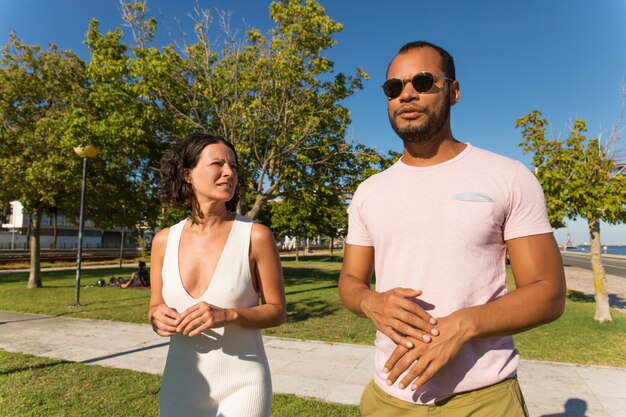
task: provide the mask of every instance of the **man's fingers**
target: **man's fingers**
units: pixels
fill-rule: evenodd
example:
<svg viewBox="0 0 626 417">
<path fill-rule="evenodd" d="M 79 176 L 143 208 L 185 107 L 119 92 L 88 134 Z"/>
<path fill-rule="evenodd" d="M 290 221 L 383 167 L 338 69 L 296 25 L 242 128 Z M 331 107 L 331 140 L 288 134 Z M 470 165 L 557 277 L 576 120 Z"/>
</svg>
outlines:
<svg viewBox="0 0 626 417">
<path fill-rule="evenodd" d="M 413 365 L 418 358 L 417 352 L 415 350 L 411 350 L 401 358 L 397 361 L 387 376 L 387 384 L 391 385 L 391 384 L 395 383 L 402 373 L 403 373 Z M 401 388 L 408 386 L 400 383 L 398 386 Z"/>
<path fill-rule="evenodd" d="M 408 348 L 413 348 L 413 343 L 401 334 L 395 331 L 394 326 L 387 325 L 382 331 L 385 335 L 389 337 L 396 345 L 401 346 Z"/>
<path fill-rule="evenodd" d="M 410 388 L 415 391 L 420 388 L 430 380 L 441 367 L 441 365 L 437 365 L 433 360 L 427 363 L 419 364 L 419 360 L 416 364 L 417 365 L 415 370 L 411 369 L 411 371 L 403 379 L 401 383 L 405 383 L 405 387 L 410 385 L 412 380 L 413 382 Z"/>
<path fill-rule="evenodd" d="M 401 344 L 404 346 L 411 347 L 414 345 L 408 339 L 409 336 L 417 340 L 425 343 L 429 343 L 432 339 L 432 337 L 424 331 L 417 327 L 412 326 L 414 325 L 409 325 L 402 321 L 397 320 L 389 325 L 399 334 L 404 335 L 403 339 L 404 343 Z M 409 342 L 408 344 L 405 342 Z"/>
<path fill-rule="evenodd" d="M 433 326 L 437 323 L 436 319 L 432 316 L 416 303 L 408 299 L 402 299 L 397 305 L 404 310 L 407 318 L 407 322 L 411 322 L 413 320 L 419 320 L 424 323 L 425 331 L 426 329 L 430 332 Z"/>
<path fill-rule="evenodd" d="M 421 290 L 406 288 L 396 288 L 392 290 L 392 291 L 404 298 L 410 298 L 417 297 L 422 294 Z"/>
<path fill-rule="evenodd" d="M 409 350 L 409 349 L 399 344 L 394 350 L 388 359 L 384 366 L 383 373 L 389 373 L 393 369 L 396 364 Z"/>
<path fill-rule="evenodd" d="M 419 389 L 431 379 L 439 369 L 438 367 L 435 371 L 435 369 L 432 364 L 430 365 L 413 384 L 411 388 L 414 391 Z"/>
</svg>

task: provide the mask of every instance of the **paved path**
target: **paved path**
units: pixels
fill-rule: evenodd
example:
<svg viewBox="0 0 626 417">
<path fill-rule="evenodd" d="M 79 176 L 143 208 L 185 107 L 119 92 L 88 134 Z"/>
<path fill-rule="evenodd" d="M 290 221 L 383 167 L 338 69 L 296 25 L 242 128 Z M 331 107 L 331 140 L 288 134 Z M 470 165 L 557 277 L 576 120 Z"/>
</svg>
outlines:
<svg viewBox="0 0 626 417">
<path fill-rule="evenodd" d="M 149 325 L 28 314 L 0 311 L 0 349 L 91 364 L 123 368 L 158 374 L 162 373 L 169 340 L 155 336 Z M 265 347 L 269 358 L 275 391 L 347 404 L 357 404 L 363 387 L 372 378 L 373 348 L 369 346 L 304 341 L 265 337 Z M 575 365 L 530 361 L 521 361 L 519 377 L 532 417 L 626 417 L 626 369 Z"/>
</svg>

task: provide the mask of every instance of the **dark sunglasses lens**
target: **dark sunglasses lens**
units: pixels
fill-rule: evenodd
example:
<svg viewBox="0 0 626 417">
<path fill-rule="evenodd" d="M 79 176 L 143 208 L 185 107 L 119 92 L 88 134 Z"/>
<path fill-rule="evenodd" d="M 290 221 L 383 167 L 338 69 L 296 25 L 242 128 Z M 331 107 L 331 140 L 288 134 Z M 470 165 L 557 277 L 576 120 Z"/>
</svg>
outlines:
<svg viewBox="0 0 626 417">
<path fill-rule="evenodd" d="M 402 92 L 404 85 L 400 79 L 394 78 L 393 79 L 389 79 L 384 82 L 382 87 L 384 92 L 386 96 L 392 99 L 397 98 Z"/>
<path fill-rule="evenodd" d="M 412 79 L 412 84 L 414 88 L 417 92 L 422 93 L 429 91 L 433 87 L 434 83 L 434 76 L 429 73 L 421 73 L 416 75 Z"/>
</svg>

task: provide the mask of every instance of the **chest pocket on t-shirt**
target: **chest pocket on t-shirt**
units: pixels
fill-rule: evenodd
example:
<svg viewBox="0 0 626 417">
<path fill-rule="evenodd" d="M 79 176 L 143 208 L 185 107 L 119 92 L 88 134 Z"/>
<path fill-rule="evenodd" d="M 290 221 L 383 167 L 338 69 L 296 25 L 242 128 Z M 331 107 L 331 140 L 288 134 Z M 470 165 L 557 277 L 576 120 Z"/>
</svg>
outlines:
<svg viewBox="0 0 626 417">
<path fill-rule="evenodd" d="M 499 204 L 495 201 L 493 197 L 485 193 L 468 191 L 449 195 L 450 199 L 445 210 L 448 223 L 453 229 L 457 231 L 456 235 L 457 243 L 467 248 L 467 246 L 491 244 L 501 242 L 502 238 L 502 223 L 503 219 L 499 209 Z"/>
<path fill-rule="evenodd" d="M 460 193 L 451 195 L 451 198 L 456 200 L 463 201 L 467 201 L 488 202 L 493 202 L 493 198 L 486 194 L 481 193 L 477 192 L 466 192 L 464 193 Z"/>
</svg>

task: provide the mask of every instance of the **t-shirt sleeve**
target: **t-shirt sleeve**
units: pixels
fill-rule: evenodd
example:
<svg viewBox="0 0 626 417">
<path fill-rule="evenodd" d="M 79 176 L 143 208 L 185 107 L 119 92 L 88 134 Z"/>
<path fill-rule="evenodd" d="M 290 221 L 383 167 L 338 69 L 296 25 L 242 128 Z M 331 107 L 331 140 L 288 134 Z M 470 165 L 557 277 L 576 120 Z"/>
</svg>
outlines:
<svg viewBox="0 0 626 417">
<path fill-rule="evenodd" d="M 363 190 L 360 186 L 355 193 L 349 207 L 348 214 L 348 231 L 346 239 L 347 244 L 362 246 L 374 246 L 366 224 L 363 218 L 362 207 Z"/>
<path fill-rule="evenodd" d="M 528 169 L 519 162 L 517 171 L 512 185 L 508 217 L 504 227 L 504 241 L 522 237 L 553 232 L 549 220 L 547 212 L 544 193 L 539 182 L 529 169 Z"/>
</svg>

